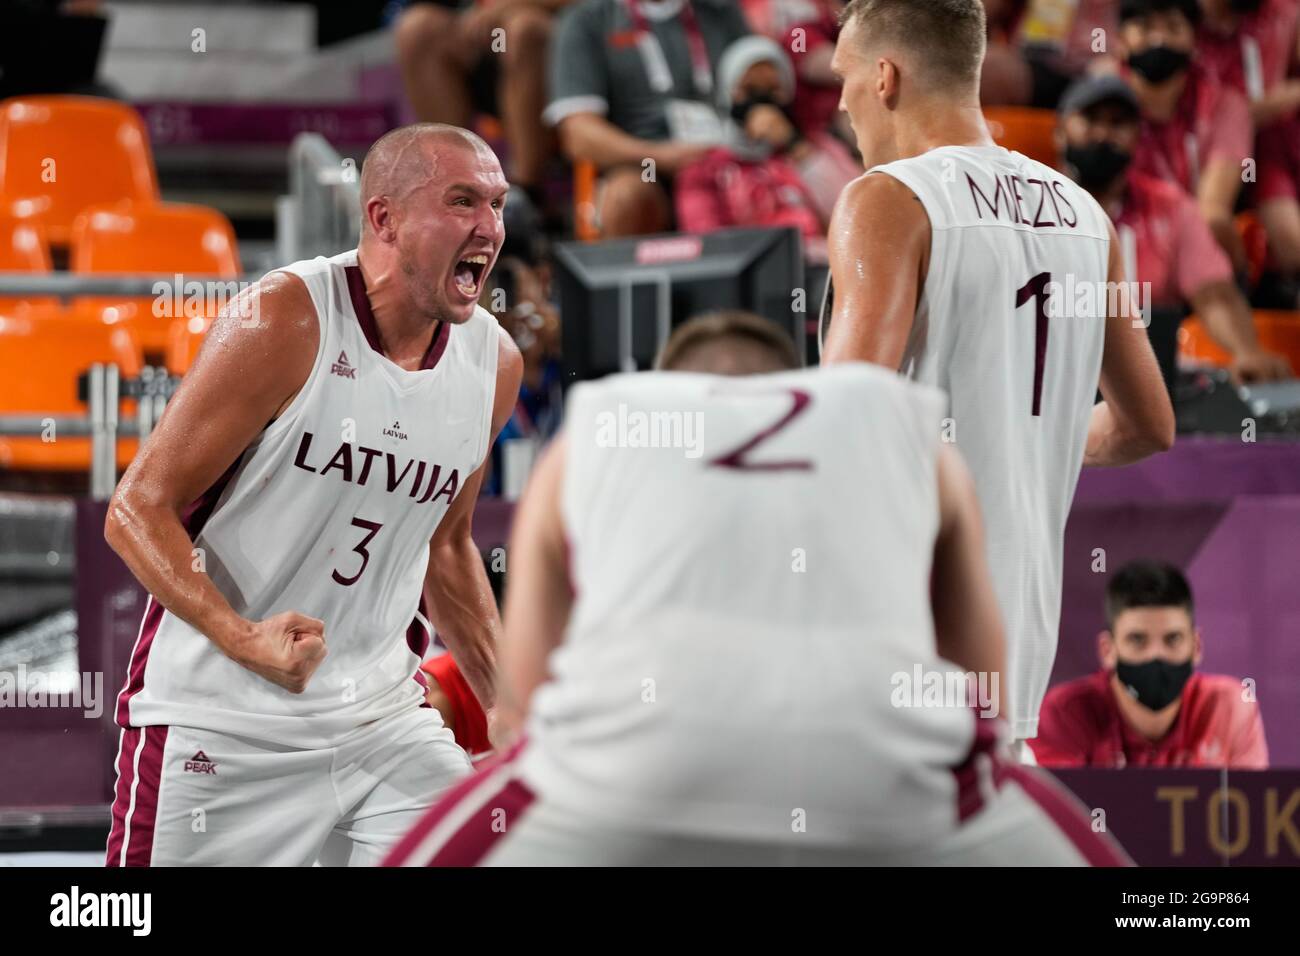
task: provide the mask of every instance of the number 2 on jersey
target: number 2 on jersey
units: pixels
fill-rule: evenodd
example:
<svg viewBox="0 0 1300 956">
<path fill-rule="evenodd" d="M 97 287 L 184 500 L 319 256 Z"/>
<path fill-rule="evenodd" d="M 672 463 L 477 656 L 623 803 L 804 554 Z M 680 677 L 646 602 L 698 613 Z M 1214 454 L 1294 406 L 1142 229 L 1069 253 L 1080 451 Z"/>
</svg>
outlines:
<svg viewBox="0 0 1300 956">
<path fill-rule="evenodd" d="M 343 586 L 351 586 L 357 582 L 367 567 L 370 555 L 366 548 L 367 545 L 384 525 L 355 517 L 351 521 L 351 525 L 364 529 L 368 532 L 360 542 L 351 549 L 362 556 L 361 565 L 353 576 L 346 578 L 340 575 L 338 570 L 332 571 L 332 579 Z"/>
<path fill-rule="evenodd" d="M 1033 277 L 1016 292 L 1016 305 L 1017 310 L 1032 297 L 1034 301 L 1035 319 L 1035 351 L 1032 405 L 1032 416 L 1039 416 L 1040 412 L 1048 332 L 1048 316 L 1046 310 L 1047 291 L 1046 287 L 1052 280 L 1049 272 L 1041 272 Z"/>
</svg>

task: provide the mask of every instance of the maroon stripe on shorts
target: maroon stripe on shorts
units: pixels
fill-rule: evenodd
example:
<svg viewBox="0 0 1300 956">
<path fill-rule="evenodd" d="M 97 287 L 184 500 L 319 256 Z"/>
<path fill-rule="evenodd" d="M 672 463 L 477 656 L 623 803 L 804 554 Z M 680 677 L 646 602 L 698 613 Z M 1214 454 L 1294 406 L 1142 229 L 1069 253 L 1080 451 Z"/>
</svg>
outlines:
<svg viewBox="0 0 1300 956">
<path fill-rule="evenodd" d="M 131 656 L 127 680 L 119 694 L 116 712 L 116 721 L 119 726 L 125 728 L 130 727 L 129 708 L 129 700 L 142 689 L 145 671 L 152 643 L 162 620 L 164 609 L 156 599 L 150 596 L 147 601 L 141 632 Z"/>
<path fill-rule="evenodd" d="M 123 731 L 122 757 L 119 763 L 119 778 L 114 800 L 107 861 L 108 866 L 149 866 L 151 862 L 163 757 L 169 727 L 156 725 L 142 728 L 130 728 Z M 126 847 L 125 860 L 121 857 L 124 842 Z M 138 781 L 136 754 L 138 750 Z"/>
<path fill-rule="evenodd" d="M 1133 866 L 1132 862 L 1113 839 L 1106 834 L 1094 832 L 1085 809 L 1075 796 L 1060 785 L 1046 778 L 1045 774 L 1020 765 L 1005 765 L 1000 768 L 1003 778 L 1011 780 L 1050 817 L 1062 834 L 1074 845 L 1091 867 L 1112 867 Z"/>
<path fill-rule="evenodd" d="M 511 827 L 517 826 L 521 816 L 536 800 L 535 794 L 519 779 L 509 779 L 507 783 L 480 807 L 466 823 L 437 848 L 426 865 L 437 867 L 470 867 L 478 865 L 494 847 Z M 504 826 L 498 826 L 501 811 L 504 811 Z"/>
<path fill-rule="evenodd" d="M 979 784 L 979 765 L 984 762 L 979 759 L 983 755 L 992 755 L 996 747 L 998 736 L 994 718 L 981 717 L 977 712 L 971 711 L 975 721 L 975 733 L 970 750 L 962 763 L 951 768 L 957 785 L 957 809 L 959 822 L 964 822 L 979 812 L 985 805 L 984 796 Z"/>
</svg>

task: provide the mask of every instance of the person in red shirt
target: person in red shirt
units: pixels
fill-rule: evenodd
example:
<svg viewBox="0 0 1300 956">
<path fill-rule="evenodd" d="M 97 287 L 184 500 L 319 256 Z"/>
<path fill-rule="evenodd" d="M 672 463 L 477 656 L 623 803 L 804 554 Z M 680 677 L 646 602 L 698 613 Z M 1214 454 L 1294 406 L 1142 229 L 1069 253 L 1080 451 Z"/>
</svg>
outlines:
<svg viewBox="0 0 1300 956">
<path fill-rule="evenodd" d="M 444 653 L 429 659 L 421 666 L 426 682 L 426 704 L 440 711 L 444 724 L 452 731 L 457 743 L 471 756 L 486 753 L 492 749 L 489 733 L 489 722 L 485 711 L 450 653 Z"/>
<path fill-rule="evenodd" d="M 1239 679 L 1195 671 L 1202 659 L 1202 639 L 1194 621 L 1192 594 L 1184 575 L 1171 564 L 1142 560 L 1121 567 L 1108 584 L 1106 599 L 1107 629 L 1097 637 L 1101 671 L 1049 689 L 1041 710 L 1038 737 L 1029 742 L 1038 763 L 1046 767 L 1227 767 L 1235 769 L 1267 769 L 1268 753 L 1258 704 Z"/>
<path fill-rule="evenodd" d="M 1197 314 L 1207 331 L 1232 356 L 1230 371 L 1237 382 L 1265 381 L 1286 378 L 1292 374 L 1287 358 L 1260 348 L 1247 301 L 1235 284 L 1230 262 L 1214 239 L 1195 201 L 1174 183 L 1162 181 L 1132 168 L 1132 158 L 1139 142 L 1139 105 L 1131 88 L 1118 76 L 1087 77 L 1073 84 L 1062 97 L 1057 137 L 1061 168 L 1096 198 L 1114 222 L 1129 280 L 1144 284 L 1142 306 L 1177 314 L 1187 306 Z M 1168 329 L 1155 328 L 1162 316 L 1149 327 L 1153 339 L 1169 342 L 1167 357 L 1156 347 L 1163 364 L 1172 365 L 1176 322 Z"/>
<path fill-rule="evenodd" d="M 1245 96 L 1233 89 L 1220 84 L 1193 57 L 1200 11 L 1197 0 L 1121 0 L 1118 51 L 1124 63 L 1122 73 L 1133 89 L 1141 109 L 1140 139 L 1134 155 L 1134 167 L 1141 172 L 1180 185 L 1195 198 L 1215 238 L 1228 254 L 1236 271 L 1244 272 L 1247 266 L 1245 250 L 1234 224 L 1234 209 L 1243 180 L 1243 161 L 1252 154 L 1253 129 Z"/>
<path fill-rule="evenodd" d="M 1297 52 L 1300 47 L 1300 2 L 1296 0 L 1203 0 L 1204 18 L 1197 37 L 1197 60 L 1224 85 L 1241 92 L 1249 101 L 1252 120 L 1257 128 L 1256 153 L 1258 164 L 1252 200 L 1268 237 L 1270 259 L 1257 296 L 1261 303 L 1282 308 L 1296 308 L 1300 274 L 1300 78 L 1293 75 L 1297 70 Z"/>
</svg>

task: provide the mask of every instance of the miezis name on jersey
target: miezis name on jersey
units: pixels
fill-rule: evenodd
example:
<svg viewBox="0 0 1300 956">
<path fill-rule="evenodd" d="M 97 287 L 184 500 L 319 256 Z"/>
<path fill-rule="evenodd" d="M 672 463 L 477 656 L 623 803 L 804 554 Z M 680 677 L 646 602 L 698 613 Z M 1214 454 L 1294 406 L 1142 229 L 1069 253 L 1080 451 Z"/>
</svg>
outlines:
<svg viewBox="0 0 1300 956">
<path fill-rule="evenodd" d="M 459 486 L 459 472 L 454 467 L 442 481 L 443 466 L 411 458 L 400 459 L 405 463 L 398 471 L 399 459 L 392 453 L 369 447 L 342 442 L 322 467 L 318 468 L 309 462 L 314 434 L 304 430 L 294 460 L 294 467 L 325 477 L 335 470 L 342 481 L 366 486 L 371 479 L 374 460 L 382 456 L 384 465 L 374 471 L 382 473 L 387 493 L 397 493 L 406 485 L 408 476 L 414 467 L 414 474 L 409 483 L 409 496 L 419 504 L 434 502 L 445 495 L 448 506 L 453 501 Z M 358 468 L 354 468 L 354 452 L 362 459 Z"/>
<path fill-rule="evenodd" d="M 983 221 L 986 209 L 996 221 L 1004 218 L 1011 222 L 1033 227 L 1077 227 L 1079 219 L 1076 210 L 1062 190 L 1062 181 L 1031 178 L 1023 178 L 1007 174 L 993 176 L 994 186 L 986 191 L 969 173 L 965 173 L 975 213 Z M 1032 219 L 1024 214 L 1031 206 L 1034 210 Z M 1036 204 L 1033 188 L 1037 186 Z"/>
</svg>

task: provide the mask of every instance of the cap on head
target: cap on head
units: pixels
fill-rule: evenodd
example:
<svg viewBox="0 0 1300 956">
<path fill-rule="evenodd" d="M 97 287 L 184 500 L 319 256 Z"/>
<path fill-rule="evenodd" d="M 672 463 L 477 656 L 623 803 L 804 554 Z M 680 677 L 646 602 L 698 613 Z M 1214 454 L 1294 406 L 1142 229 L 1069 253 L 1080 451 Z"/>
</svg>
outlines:
<svg viewBox="0 0 1300 956">
<path fill-rule="evenodd" d="M 656 370 L 677 370 L 724 374 L 749 374 L 796 369 L 801 365 L 795 345 L 786 332 L 774 322 L 754 313 L 735 309 L 712 311 L 694 317 L 676 328 L 662 348 L 654 364 Z"/>
<path fill-rule="evenodd" d="M 1070 86 L 1063 95 L 1058 107 L 1060 116 L 1068 116 L 1085 110 L 1104 102 L 1114 102 L 1127 108 L 1135 118 L 1140 114 L 1140 107 L 1135 94 L 1128 84 L 1118 75 L 1083 77 Z"/>
</svg>

